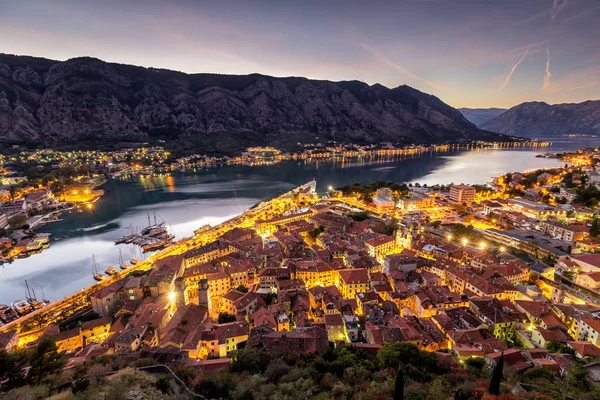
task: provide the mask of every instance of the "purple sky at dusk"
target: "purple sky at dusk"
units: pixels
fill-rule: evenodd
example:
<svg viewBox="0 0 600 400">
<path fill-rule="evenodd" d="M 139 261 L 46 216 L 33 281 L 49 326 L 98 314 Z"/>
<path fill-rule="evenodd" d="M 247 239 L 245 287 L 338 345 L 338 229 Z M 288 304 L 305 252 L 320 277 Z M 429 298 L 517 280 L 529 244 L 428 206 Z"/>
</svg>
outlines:
<svg viewBox="0 0 600 400">
<path fill-rule="evenodd" d="M 108 61 L 193 72 L 211 72 L 233 74 L 259 73 L 277 76 L 305 76 L 311 78 L 335 80 L 361 80 L 369 84 L 380 83 L 389 87 L 405 84 L 435 95 L 454 107 L 510 107 L 524 101 L 545 101 L 549 103 L 577 102 L 600 98 L 600 0 L 428 0 L 368 1 L 305 0 L 173 1 L 100 1 L 0 0 L 0 52 L 36 56 L 62 60 L 80 56 L 92 56 Z"/>
</svg>

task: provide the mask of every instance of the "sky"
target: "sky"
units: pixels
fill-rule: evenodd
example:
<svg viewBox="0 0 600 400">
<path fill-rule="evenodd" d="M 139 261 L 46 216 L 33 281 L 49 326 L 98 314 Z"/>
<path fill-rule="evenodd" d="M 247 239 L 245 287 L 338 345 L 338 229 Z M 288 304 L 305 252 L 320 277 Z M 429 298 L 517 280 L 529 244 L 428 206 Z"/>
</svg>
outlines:
<svg viewBox="0 0 600 400">
<path fill-rule="evenodd" d="M 38 56 L 59 60 L 90 55 L 106 61 L 170 69 L 191 73 L 205 72 L 229 74 L 259 73 L 276 76 L 303 76 L 316 79 L 356 80 L 393 87 L 405 84 L 436 96 L 454 107 L 511 107 L 525 101 L 544 101 L 550 104 L 600 99 L 600 0 L 317 0 L 235 0 L 194 1 L 122 0 L 118 1 L 0 0 L 0 53 Z"/>
</svg>

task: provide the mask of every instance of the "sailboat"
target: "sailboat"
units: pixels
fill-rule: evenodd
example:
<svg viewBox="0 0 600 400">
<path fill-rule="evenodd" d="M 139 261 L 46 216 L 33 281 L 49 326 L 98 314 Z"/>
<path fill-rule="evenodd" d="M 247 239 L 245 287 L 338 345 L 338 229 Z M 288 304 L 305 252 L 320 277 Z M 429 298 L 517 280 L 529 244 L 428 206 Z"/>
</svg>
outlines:
<svg viewBox="0 0 600 400">
<path fill-rule="evenodd" d="M 51 302 L 47 299 L 46 298 L 44 293 L 43 286 L 39 287 L 41 288 L 42 299 L 43 303 L 47 305 L 48 304 Z"/>
<path fill-rule="evenodd" d="M 100 281 L 104 280 L 106 277 L 103 275 L 97 272 L 97 268 L 95 260 L 95 256 L 93 254 L 93 276 L 95 280 Z"/>
<path fill-rule="evenodd" d="M 121 248 L 119 248 L 119 259 L 120 267 L 123 271 L 124 270 L 130 267 L 129 266 L 129 265 L 124 263 L 123 261 L 122 252 Z"/>
<path fill-rule="evenodd" d="M 134 258 L 131 258 L 130 263 L 133 265 L 135 265 L 139 263 L 140 261 L 138 259 Z M 132 247 L 131 249 L 130 247 L 132 257 L 135 255 L 134 252 L 135 249 Z"/>
<path fill-rule="evenodd" d="M 29 288 L 27 280 L 25 280 L 26 288 L 26 300 L 32 308 L 33 310 L 37 310 L 45 306 L 44 302 L 40 301 L 36 298 L 35 292 L 34 290 Z M 32 294 L 33 291 L 33 296 Z"/>
<path fill-rule="evenodd" d="M 110 276 L 113 276 L 118 274 L 118 270 L 113 266 L 110 266 L 106 268 L 105 273 Z"/>
</svg>

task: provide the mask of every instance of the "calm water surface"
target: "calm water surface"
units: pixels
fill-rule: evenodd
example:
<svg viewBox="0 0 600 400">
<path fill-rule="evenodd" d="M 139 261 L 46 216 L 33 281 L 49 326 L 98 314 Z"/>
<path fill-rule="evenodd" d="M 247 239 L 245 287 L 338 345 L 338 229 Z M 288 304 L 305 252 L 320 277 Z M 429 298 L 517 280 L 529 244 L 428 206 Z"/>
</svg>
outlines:
<svg viewBox="0 0 600 400">
<path fill-rule="evenodd" d="M 271 166 L 248 167 L 244 166 L 229 166 L 187 173 L 179 173 L 169 177 L 133 178 L 129 180 L 110 180 L 103 188 L 107 194 L 94 204 L 93 208 L 63 214 L 62 221 L 46 225 L 42 230 L 52 234 L 51 247 L 40 254 L 0 267 L 0 303 L 8 303 L 25 297 L 25 278 L 38 294 L 42 285 L 46 296 L 53 301 L 92 283 L 92 253 L 96 258 L 98 268 L 102 271 L 109 265 L 119 266 L 119 248 L 126 262 L 132 257 L 143 258 L 133 247 L 124 245 L 114 246 L 114 240 L 129 232 L 130 226 L 140 228 L 147 225 L 147 216 L 155 214 L 166 222 L 178 238 L 192 235 L 194 229 L 205 224 L 216 224 L 240 213 L 260 201 L 277 195 L 314 178 L 318 181 L 318 191 L 324 191 L 329 185 L 336 186 L 357 182 L 366 183 L 377 179 L 431 184 L 466 183 L 484 183 L 505 172 L 562 165 L 555 159 L 535 158 L 535 154 L 600 145 L 599 139 L 573 142 L 557 142 L 550 148 L 514 150 L 481 150 L 446 153 L 430 153 L 408 158 L 377 160 L 369 159 L 340 163 L 309 163 L 290 161 Z"/>
</svg>

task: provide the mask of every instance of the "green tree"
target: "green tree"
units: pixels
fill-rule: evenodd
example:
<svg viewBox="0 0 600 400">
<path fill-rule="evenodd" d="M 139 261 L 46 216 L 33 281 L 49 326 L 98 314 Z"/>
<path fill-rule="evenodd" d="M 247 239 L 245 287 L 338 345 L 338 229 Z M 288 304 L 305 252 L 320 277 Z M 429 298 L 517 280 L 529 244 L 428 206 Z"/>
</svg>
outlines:
<svg viewBox="0 0 600 400">
<path fill-rule="evenodd" d="M 64 365 L 65 361 L 61 354 L 58 353 L 56 344 L 53 335 L 44 335 L 39 343 L 32 352 L 30 360 L 31 368 L 30 375 L 36 382 L 39 385 L 44 376 L 50 374 L 59 369 Z"/>
<path fill-rule="evenodd" d="M 19 228 L 23 226 L 27 222 L 27 218 L 24 214 L 20 214 L 12 217 L 8 219 L 8 222 L 11 227 L 15 228 Z"/>
<path fill-rule="evenodd" d="M 171 390 L 171 386 L 169 377 L 165 375 L 160 375 L 157 379 L 155 383 L 157 389 L 161 391 L 164 394 L 169 393 Z"/>
<path fill-rule="evenodd" d="M 597 237 L 600 232 L 600 223 L 599 218 L 594 218 L 590 228 L 590 236 L 595 237 Z"/>
<path fill-rule="evenodd" d="M 247 293 L 249 289 L 243 285 L 240 285 L 234 289 L 243 293 Z"/>
<path fill-rule="evenodd" d="M 236 372 L 259 373 L 263 373 L 271 361 L 271 357 L 266 353 L 252 348 L 246 347 L 235 352 L 232 358 L 231 371 Z"/>
<path fill-rule="evenodd" d="M 393 400 L 404 400 L 404 375 L 402 371 L 402 365 L 400 364 L 397 370 L 395 381 L 394 394 Z"/>
<path fill-rule="evenodd" d="M 218 316 L 218 323 L 221 324 L 230 322 L 234 322 L 236 319 L 234 315 L 229 314 L 226 312 L 220 312 Z"/>
<path fill-rule="evenodd" d="M 9 353 L 4 350 L 0 350 L 0 382 L 2 382 L 2 390 L 8 390 L 25 385 L 26 381 L 24 376 L 23 369 L 27 360 L 27 356 L 25 352 L 21 351 L 22 352 Z"/>
<path fill-rule="evenodd" d="M 504 357 L 503 351 L 495 366 L 492 372 L 492 376 L 490 382 L 489 389 L 489 393 L 498 396 L 500 393 L 500 386 L 503 376 Z"/>
</svg>

